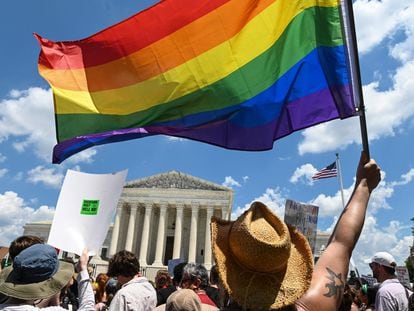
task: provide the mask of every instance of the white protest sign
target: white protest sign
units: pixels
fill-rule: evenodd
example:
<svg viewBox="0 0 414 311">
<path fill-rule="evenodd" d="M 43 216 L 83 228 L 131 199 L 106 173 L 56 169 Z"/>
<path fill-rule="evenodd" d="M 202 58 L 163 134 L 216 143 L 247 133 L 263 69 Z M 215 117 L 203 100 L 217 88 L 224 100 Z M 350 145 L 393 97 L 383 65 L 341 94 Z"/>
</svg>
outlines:
<svg viewBox="0 0 414 311">
<path fill-rule="evenodd" d="M 86 247 L 90 256 L 96 255 L 102 246 L 112 219 L 114 215 L 118 201 L 122 191 L 127 173 L 127 170 L 111 174 L 89 174 L 71 170 L 68 170 L 64 180 L 58 200 L 48 240 L 49 244 L 61 250 L 81 255 L 82 251 Z"/>
<path fill-rule="evenodd" d="M 288 224 L 293 226 L 303 234 L 307 238 L 313 253 L 315 247 L 317 230 L 318 212 L 318 206 L 296 202 L 290 199 L 286 200 L 285 209 L 284 221 Z"/>
<path fill-rule="evenodd" d="M 397 275 L 398 280 L 405 286 L 409 288 L 411 288 L 411 287 L 408 270 L 406 266 L 396 266 L 395 270 Z"/>
</svg>

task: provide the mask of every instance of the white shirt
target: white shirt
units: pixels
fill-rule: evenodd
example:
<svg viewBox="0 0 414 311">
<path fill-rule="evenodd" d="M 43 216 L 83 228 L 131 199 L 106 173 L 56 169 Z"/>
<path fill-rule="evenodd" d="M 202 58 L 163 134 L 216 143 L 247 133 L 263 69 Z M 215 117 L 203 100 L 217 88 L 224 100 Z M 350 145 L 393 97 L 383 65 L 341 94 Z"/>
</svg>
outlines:
<svg viewBox="0 0 414 311">
<path fill-rule="evenodd" d="M 375 311 L 408 311 L 408 303 L 406 291 L 404 287 L 398 280 L 399 279 L 393 278 L 395 279 L 389 279 L 382 282 L 376 296 L 375 307 Z"/>
<path fill-rule="evenodd" d="M 149 282 L 147 278 L 143 277 L 136 277 L 131 280 L 123 285 L 120 290 L 116 293 L 110 305 L 109 310 L 112 311 L 151 311 L 155 308 L 157 303 L 157 299 L 156 292 L 154 288 Z"/>
</svg>

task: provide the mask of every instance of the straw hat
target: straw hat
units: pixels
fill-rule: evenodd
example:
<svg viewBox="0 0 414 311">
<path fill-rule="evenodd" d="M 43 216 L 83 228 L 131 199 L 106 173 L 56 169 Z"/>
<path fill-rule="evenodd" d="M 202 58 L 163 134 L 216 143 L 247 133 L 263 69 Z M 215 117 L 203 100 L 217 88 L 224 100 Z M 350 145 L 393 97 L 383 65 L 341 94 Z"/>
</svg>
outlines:
<svg viewBox="0 0 414 311">
<path fill-rule="evenodd" d="M 73 264 L 65 262 L 60 262 L 57 257 L 56 250 L 51 246 L 44 244 L 36 244 L 25 249 L 18 255 L 14 258 L 13 265 L 6 268 L 0 273 L 0 292 L 8 296 L 24 300 L 31 300 L 48 298 L 59 292 L 63 287 L 67 285 L 74 272 Z"/>
<path fill-rule="evenodd" d="M 309 287 L 313 270 L 313 256 L 307 239 L 294 228 L 286 224 L 274 214 L 262 202 L 254 202 L 249 209 L 242 214 L 236 221 L 227 221 L 212 217 L 211 228 L 213 254 L 217 265 L 220 278 L 229 295 L 242 307 L 246 309 L 261 310 L 277 309 L 291 304 L 305 293 Z"/>
</svg>

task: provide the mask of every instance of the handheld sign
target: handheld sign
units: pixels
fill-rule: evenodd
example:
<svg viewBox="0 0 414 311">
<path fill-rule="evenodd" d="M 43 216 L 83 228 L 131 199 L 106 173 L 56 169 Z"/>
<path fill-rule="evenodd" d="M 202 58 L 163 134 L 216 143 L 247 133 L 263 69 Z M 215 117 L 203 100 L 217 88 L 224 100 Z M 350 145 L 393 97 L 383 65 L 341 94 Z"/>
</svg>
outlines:
<svg viewBox="0 0 414 311">
<path fill-rule="evenodd" d="M 115 212 L 118 201 L 121 194 L 127 173 L 127 170 L 111 174 L 89 174 L 71 170 L 68 170 L 63 183 L 57 203 L 56 209 L 49 236 L 48 244 L 62 250 L 80 255 L 85 247 L 88 249 L 90 256 L 96 255 L 102 246 L 112 219 Z"/>
</svg>

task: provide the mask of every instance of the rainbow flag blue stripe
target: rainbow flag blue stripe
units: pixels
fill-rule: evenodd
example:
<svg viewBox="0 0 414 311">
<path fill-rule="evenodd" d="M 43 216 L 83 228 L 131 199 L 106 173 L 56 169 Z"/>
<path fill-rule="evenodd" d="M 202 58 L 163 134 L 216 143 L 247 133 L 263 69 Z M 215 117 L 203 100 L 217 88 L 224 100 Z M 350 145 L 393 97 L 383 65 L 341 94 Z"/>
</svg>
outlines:
<svg viewBox="0 0 414 311">
<path fill-rule="evenodd" d="M 246 150 L 267 150 L 272 148 L 275 140 L 296 131 L 333 119 L 355 116 L 355 112 L 348 61 L 342 27 L 340 1 L 334 0 L 165 0 L 119 23 L 85 39 L 67 42 L 54 42 L 36 35 L 41 47 L 39 59 L 39 72 L 51 85 L 54 97 L 58 144 L 54 148 L 53 163 L 59 163 L 70 156 L 91 146 L 160 134 L 188 138 L 231 149 Z"/>
</svg>

